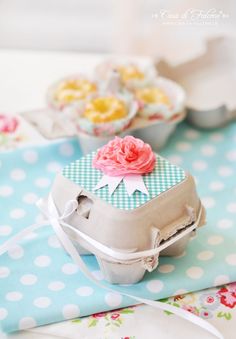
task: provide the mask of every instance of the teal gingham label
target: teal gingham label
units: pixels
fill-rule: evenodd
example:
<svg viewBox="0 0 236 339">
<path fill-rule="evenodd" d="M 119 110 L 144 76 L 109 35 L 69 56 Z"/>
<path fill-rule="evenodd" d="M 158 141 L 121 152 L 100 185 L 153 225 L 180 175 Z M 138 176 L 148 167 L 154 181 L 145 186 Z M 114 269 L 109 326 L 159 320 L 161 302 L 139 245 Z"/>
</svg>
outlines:
<svg viewBox="0 0 236 339">
<path fill-rule="evenodd" d="M 185 173 L 184 170 L 170 163 L 165 159 L 156 154 L 156 164 L 154 170 L 150 173 L 142 176 L 149 193 L 149 196 L 139 191 L 135 191 L 131 196 L 128 196 L 123 181 L 119 185 L 111 196 L 109 196 L 108 185 L 97 190 L 93 190 L 104 174 L 92 166 L 92 160 L 96 153 L 97 152 L 93 152 L 68 165 L 64 168 L 62 174 L 67 178 L 80 186 L 84 189 L 94 194 L 101 199 L 119 209 L 130 210 L 134 209 L 140 206 L 183 181 L 185 177 Z"/>
</svg>

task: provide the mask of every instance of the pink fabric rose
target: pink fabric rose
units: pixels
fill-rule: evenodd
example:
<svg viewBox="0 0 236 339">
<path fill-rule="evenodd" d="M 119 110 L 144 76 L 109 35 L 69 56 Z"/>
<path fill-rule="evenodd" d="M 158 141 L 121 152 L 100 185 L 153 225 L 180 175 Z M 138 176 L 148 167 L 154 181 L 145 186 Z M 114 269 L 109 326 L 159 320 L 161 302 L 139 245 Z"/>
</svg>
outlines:
<svg viewBox="0 0 236 339">
<path fill-rule="evenodd" d="M 141 174 L 150 173 L 154 169 L 156 158 L 152 150 L 150 145 L 145 143 L 141 140 L 132 136 L 127 136 L 123 138 L 116 137 L 105 145 L 100 149 L 98 151 L 93 161 L 93 166 L 97 169 L 101 170 L 104 174 L 112 176 L 118 176 L 132 174 Z"/>
<path fill-rule="evenodd" d="M 2 114 L 0 114 L 0 133 L 11 133 L 15 132 L 16 129 L 18 125 L 18 121 L 17 119 L 13 117 L 9 117 Z"/>
</svg>

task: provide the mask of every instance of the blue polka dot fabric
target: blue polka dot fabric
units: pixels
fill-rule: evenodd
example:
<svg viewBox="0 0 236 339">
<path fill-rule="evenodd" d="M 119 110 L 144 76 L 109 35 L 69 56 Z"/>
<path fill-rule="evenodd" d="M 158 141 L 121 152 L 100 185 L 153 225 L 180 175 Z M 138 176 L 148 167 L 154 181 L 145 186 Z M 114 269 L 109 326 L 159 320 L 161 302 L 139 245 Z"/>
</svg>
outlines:
<svg viewBox="0 0 236 339">
<path fill-rule="evenodd" d="M 198 290 L 236 280 L 236 182 L 235 178 L 236 166 L 236 123 L 212 132 L 197 131 L 184 124 L 182 124 L 165 149 L 161 151 L 161 155 L 192 173 L 196 180 L 198 192 L 207 210 L 207 225 L 199 230 L 196 237 L 191 241 L 182 256 L 170 258 L 166 257 L 161 258 L 158 268 L 153 273 L 147 273 L 140 283 L 129 286 L 112 286 L 114 289 L 154 300 L 181 293 Z M 135 302 L 117 293 L 113 293 L 98 287 L 87 279 L 64 251 L 50 227 L 45 227 L 31 234 L 17 245 L 0 257 L 0 315 L 1 327 L 4 332 L 9 332 L 59 321 L 98 312 L 130 305 Z M 36 222 L 40 222 L 41 217 L 35 205 L 36 200 L 48 193 L 55 174 L 63 167 L 82 156 L 77 140 L 73 139 L 45 145 L 19 149 L 13 152 L 0 154 L 0 240 L 1 244 L 22 229 Z M 96 279 L 103 281 L 103 277 L 94 256 L 84 256 L 84 260 Z"/>
</svg>

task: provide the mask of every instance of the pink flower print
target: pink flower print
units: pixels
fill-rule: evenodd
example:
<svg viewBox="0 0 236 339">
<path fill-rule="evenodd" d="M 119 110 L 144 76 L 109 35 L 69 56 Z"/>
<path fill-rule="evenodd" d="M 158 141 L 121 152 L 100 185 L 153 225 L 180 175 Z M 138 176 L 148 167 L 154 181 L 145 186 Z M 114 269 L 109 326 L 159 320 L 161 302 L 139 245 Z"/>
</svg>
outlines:
<svg viewBox="0 0 236 339">
<path fill-rule="evenodd" d="M 213 316 L 212 312 L 208 310 L 204 309 L 203 308 L 200 312 L 199 316 L 202 318 L 207 319 L 214 317 Z"/>
<path fill-rule="evenodd" d="M 101 318 L 106 316 L 108 312 L 101 312 L 99 313 L 93 314 L 92 317 L 95 318 Z"/>
<path fill-rule="evenodd" d="M 115 313 L 111 315 L 111 319 L 113 320 L 117 320 L 115 319 L 119 318 L 120 314 L 116 313 Z"/>
<path fill-rule="evenodd" d="M 215 309 L 219 306 L 220 302 L 219 303 L 219 298 L 216 294 L 212 293 L 213 294 L 206 293 L 204 293 L 200 295 L 199 299 L 201 306 L 202 306 L 207 309 Z"/>
<path fill-rule="evenodd" d="M 236 294 L 236 282 L 229 284 L 227 287 L 230 292 Z"/>
<path fill-rule="evenodd" d="M 199 315 L 199 311 L 196 309 L 197 308 L 189 305 L 183 305 L 183 307 L 182 308 L 187 311 L 196 315 Z"/>
<path fill-rule="evenodd" d="M 220 302 L 227 307 L 232 308 L 236 305 L 236 294 L 235 292 L 231 292 L 228 288 L 224 287 L 218 291 L 218 294 L 220 298 Z"/>
<path fill-rule="evenodd" d="M 6 134 L 15 132 L 19 124 L 18 120 L 14 117 L 6 116 L 2 114 L 0 114 L 0 133 L 6 133 Z"/>
</svg>

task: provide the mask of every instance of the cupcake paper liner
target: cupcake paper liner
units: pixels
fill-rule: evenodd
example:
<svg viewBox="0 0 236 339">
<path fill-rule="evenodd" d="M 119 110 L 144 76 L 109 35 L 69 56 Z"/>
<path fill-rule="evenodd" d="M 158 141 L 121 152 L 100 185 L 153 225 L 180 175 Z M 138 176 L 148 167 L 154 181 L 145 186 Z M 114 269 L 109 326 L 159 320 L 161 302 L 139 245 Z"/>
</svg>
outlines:
<svg viewBox="0 0 236 339">
<path fill-rule="evenodd" d="M 171 103 L 171 106 L 166 105 L 161 103 L 155 104 L 147 104 L 140 102 L 138 113 L 139 116 L 148 119 L 152 119 L 169 120 L 175 115 L 183 111 L 185 103 L 185 93 L 181 86 L 174 82 L 165 78 L 159 77 L 150 85 L 159 88 L 164 91 L 169 98 Z"/>
</svg>

